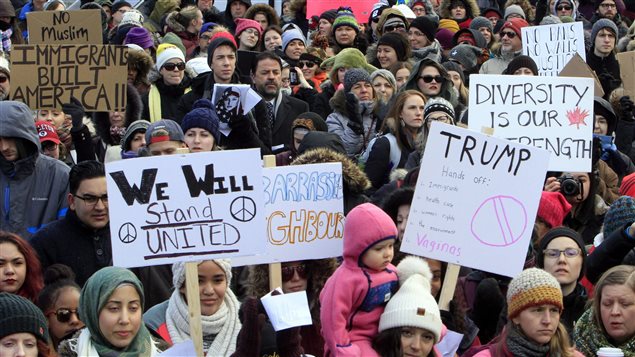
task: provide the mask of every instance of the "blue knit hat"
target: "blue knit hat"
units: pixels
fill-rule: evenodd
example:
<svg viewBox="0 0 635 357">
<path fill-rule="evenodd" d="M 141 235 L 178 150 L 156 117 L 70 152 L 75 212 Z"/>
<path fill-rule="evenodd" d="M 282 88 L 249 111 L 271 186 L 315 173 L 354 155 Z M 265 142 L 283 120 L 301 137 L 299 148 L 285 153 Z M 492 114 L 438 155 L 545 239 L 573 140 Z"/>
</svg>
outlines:
<svg viewBox="0 0 635 357">
<path fill-rule="evenodd" d="M 615 200 L 611 205 L 605 216 L 604 220 L 603 233 L 604 239 L 607 239 L 611 234 L 625 225 L 635 222 L 635 200 L 629 196 L 622 196 Z"/>
<path fill-rule="evenodd" d="M 299 30 L 295 29 L 291 29 L 282 33 L 282 51 L 284 52 L 289 43 L 294 40 L 299 40 L 303 42 L 306 48 L 307 43 L 306 39 L 302 33 Z"/>
<path fill-rule="evenodd" d="M 219 122 L 219 118 L 213 107 L 212 102 L 207 99 L 199 99 L 194 104 L 191 111 L 184 116 L 181 125 L 184 133 L 193 128 L 201 128 L 210 132 L 217 143 L 220 139 Z"/>
</svg>

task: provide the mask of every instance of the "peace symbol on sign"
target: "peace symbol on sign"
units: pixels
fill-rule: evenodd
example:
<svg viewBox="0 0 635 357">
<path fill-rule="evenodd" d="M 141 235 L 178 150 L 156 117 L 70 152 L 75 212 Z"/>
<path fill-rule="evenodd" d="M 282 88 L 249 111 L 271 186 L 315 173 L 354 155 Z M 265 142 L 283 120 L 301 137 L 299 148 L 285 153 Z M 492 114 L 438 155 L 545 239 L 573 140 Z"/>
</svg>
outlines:
<svg viewBox="0 0 635 357">
<path fill-rule="evenodd" d="M 249 197 L 243 196 L 239 196 L 233 200 L 230 206 L 230 212 L 233 218 L 241 222 L 246 222 L 251 221 L 255 217 L 256 213 L 256 206 L 254 201 Z"/>
<path fill-rule="evenodd" d="M 128 222 L 123 224 L 120 228 L 118 233 L 120 241 L 127 244 L 135 241 L 137 237 L 137 232 L 135 226 L 131 223 Z"/>
</svg>

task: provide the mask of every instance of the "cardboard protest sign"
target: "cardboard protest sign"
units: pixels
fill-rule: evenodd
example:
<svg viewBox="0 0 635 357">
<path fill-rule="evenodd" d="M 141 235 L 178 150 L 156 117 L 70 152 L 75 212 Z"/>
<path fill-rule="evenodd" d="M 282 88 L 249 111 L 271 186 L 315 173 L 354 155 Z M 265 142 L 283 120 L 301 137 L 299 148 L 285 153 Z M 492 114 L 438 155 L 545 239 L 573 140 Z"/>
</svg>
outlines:
<svg viewBox="0 0 635 357">
<path fill-rule="evenodd" d="M 189 261 L 258 254 L 264 250 L 265 240 L 260 238 L 265 233 L 265 223 L 260 152 L 256 149 L 185 154 L 118 161 L 106 164 L 106 175 L 108 191 L 113 262 L 115 266 L 130 267 L 169 264 L 179 261 Z"/>
<path fill-rule="evenodd" d="M 618 53 L 617 57 L 620 67 L 620 74 L 624 89 L 625 89 L 625 94 L 630 96 L 632 100 L 635 96 L 635 51 L 627 51 L 629 52 Z"/>
<path fill-rule="evenodd" d="M 64 11 L 34 11 L 27 13 L 27 20 L 29 36 L 29 44 L 46 44 L 50 45 L 57 44 L 102 44 L 103 42 L 101 10 L 96 9 L 88 10 Z"/>
<path fill-rule="evenodd" d="M 239 257 L 231 260 L 233 266 L 293 261 L 308 259 L 320 259 L 341 256 L 343 251 L 343 235 L 344 219 L 341 163 L 317 164 L 263 168 L 263 179 L 265 210 L 267 224 L 266 233 L 266 247 L 263 254 L 255 257 Z"/>
<path fill-rule="evenodd" d="M 522 270 L 540 198 L 548 163 L 549 153 L 545 150 L 519 144 L 456 127 L 436 122 L 432 126 L 428 138 L 401 248 L 405 252 L 512 277 Z"/>
<path fill-rule="evenodd" d="M 337 10 L 341 6 L 350 7 L 358 23 L 367 23 L 374 4 L 377 0 L 350 0 L 346 1 L 346 4 L 342 4 L 330 1 L 315 1 L 307 1 L 306 10 L 306 18 L 309 19 L 314 15 L 319 17 L 322 13 L 328 10 Z"/>
<path fill-rule="evenodd" d="M 559 76 L 562 77 L 573 77 L 592 78 L 594 81 L 594 96 L 598 96 L 603 97 L 604 93 L 602 86 L 597 77 L 595 73 L 586 63 L 584 59 L 580 55 L 576 53 L 569 61 L 565 67 L 560 71 Z"/>
<path fill-rule="evenodd" d="M 540 76 L 557 76 L 575 54 L 579 54 L 584 61 L 585 57 L 585 49 L 583 24 L 579 22 L 541 26 L 522 27 L 522 48 L 523 54 L 531 57 L 536 62 Z"/>
<path fill-rule="evenodd" d="M 95 45 L 14 45 L 11 54 L 11 99 L 23 102 L 33 109 L 48 109 L 61 108 L 64 103 L 69 103 L 72 96 L 77 98 L 87 111 L 123 111 L 126 106 L 127 64 L 127 48 L 123 46 Z"/>
<path fill-rule="evenodd" d="M 553 171 L 591 172 L 591 164 L 593 123 L 593 80 L 589 78 L 570 78 L 538 76 L 482 75 L 472 75 L 470 79 L 469 128 L 478 132 L 484 127 L 493 128 L 493 135 L 526 145 L 547 149 L 552 153 L 548 168 Z"/>
</svg>

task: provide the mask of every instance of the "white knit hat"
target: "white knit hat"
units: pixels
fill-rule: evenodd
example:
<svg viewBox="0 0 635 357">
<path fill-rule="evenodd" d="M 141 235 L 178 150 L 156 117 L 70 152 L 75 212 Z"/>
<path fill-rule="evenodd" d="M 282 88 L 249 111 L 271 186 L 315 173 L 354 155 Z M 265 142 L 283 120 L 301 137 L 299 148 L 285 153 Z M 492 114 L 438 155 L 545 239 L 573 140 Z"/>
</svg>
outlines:
<svg viewBox="0 0 635 357">
<path fill-rule="evenodd" d="M 157 49 L 156 59 L 156 63 L 155 68 L 156 66 L 157 71 L 160 71 L 161 67 L 169 60 L 173 58 L 178 58 L 185 62 L 185 56 L 183 52 L 177 47 L 174 45 L 165 43 L 160 45 Z"/>
<path fill-rule="evenodd" d="M 436 301 L 431 294 L 431 285 L 432 274 L 426 261 L 418 257 L 412 256 L 407 256 L 398 264 L 397 269 L 400 282 L 400 286 L 397 292 L 389 301 L 383 313 L 380 318 L 379 327 L 379 332 L 392 328 L 403 327 L 412 327 L 421 328 L 430 331 L 435 337 L 435 344 L 439 341 L 442 328 L 442 324 L 440 312 Z"/>
<path fill-rule="evenodd" d="M 173 282 L 174 286 L 177 290 L 181 288 L 185 280 L 185 266 L 186 262 L 180 262 L 172 264 Z M 215 259 L 210 261 L 212 261 L 218 265 L 224 272 L 226 276 L 228 287 L 231 283 L 232 276 L 231 265 L 231 261 L 228 259 Z M 194 262 L 198 265 L 203 264 L 203 261 L 198 261 Z"/>
</svg>

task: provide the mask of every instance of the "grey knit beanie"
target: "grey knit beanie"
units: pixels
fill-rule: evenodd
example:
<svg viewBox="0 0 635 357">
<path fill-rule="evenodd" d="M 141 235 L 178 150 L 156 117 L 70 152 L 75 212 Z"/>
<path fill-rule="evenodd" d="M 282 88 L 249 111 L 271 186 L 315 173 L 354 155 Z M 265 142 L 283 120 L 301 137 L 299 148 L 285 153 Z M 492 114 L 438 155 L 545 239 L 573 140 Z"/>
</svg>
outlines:
<svg viewBox="0 0 635 357">
<path fill-rule="evenodd" d="M 186 262 L 177 262 L 172 265 L 173 280 L 173 284 L 175 289 L 180 289 L 185 281 L 185 268 Z M 215 259 L 210 261 L 212 261 L 218 265 L 224 272 L 226 276 L 228 287 L 231 283 L 232 276 L 232 272 L 231 261 L 228 259 Z M 205 261 L 196 261 L 197 266 L 201 264 Z"/>
<path fill-rule="evenodd" d="M 370 76 L 366 70 L 358 68 L 354 68 L 347 71 L 344 78 L 344 87 L 345 93 L 350 92 L 354 84 L 364 81 L 365 82 L 371 83 Z"/>
<path fill-rule="evenodd" d="M 371 85 L 375 79 L 375 78 L 380 77 L 384 78 L 392 86 L 394 91 L 396 91 L 397 87 L 396 80 L 393 74 L 389 71 L 385 69 L 379 69 L 375 71 L 370 75 L 370 79 Z"/>
<path fill-rule="evenodd" d="M 520 15 L 523 19 L 526 19 L 526 16 L 522 8 L 518 5 L 509 5 L 505 10 L 504 18 L 506 21 L 509 15 L 514 14 Z"/>
<path fill-rule="evenodd" d="M 615 40 L 617 43 L 617 38 L 618 30 L 616 25 L 613 21 L 609 19 L 604 18 L 599 20 L 594 24 L 592 28 L 591 39 L 592 47 L 594 46 L 595 40 L 598 33 L 601 29 L 607 28 L 612 31 L 615 36 Z"/>
<path fill-rule="evenodd" d="M 491 21 L 490 21 L 486 18 L 482 16 L 479 16 L 474 18 L 470 24 L 469 28 L 477 31 L 482 27 L 486 27 L 490 30 L 489 31 L 493 33 L 493 27 Z"/>
<path fill-rule="evenodd" d="M 143 120 L 137 120 L 130 124 L 126 130 L 121 140 L 121 146 L 122 150 L 127 151 L 134 136 L 137 132 L 141 132 L 145 133 L 151 124 L 149 121 Z"/>
</svg>

